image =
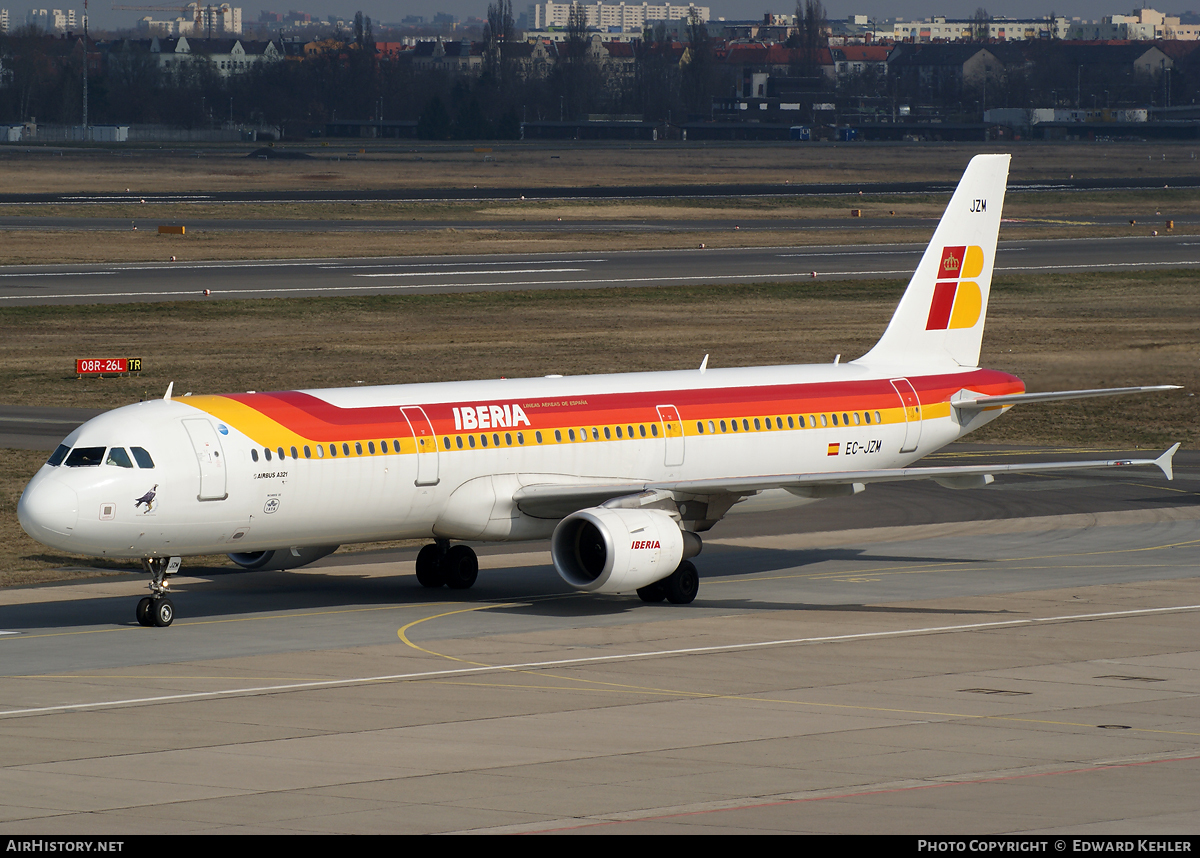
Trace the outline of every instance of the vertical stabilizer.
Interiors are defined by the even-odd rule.
[[[874,366],[943,364],[974,367],[978,364],[1010,159],[1009,155],[976,155],[970,162],[882,338],[859,362]]]

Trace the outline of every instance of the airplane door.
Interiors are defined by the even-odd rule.
[[[664,463],[666,467],[676,467],[682,465],[684,460],[684,436],[682,424],[676,407],[672,405],[659,405],[657,409],[664,434],[665,446],[665,459]]]
[[[226,477],[227,472],[219,438],[211,422],[202,418],[181,420],[191,441],[198,462],[200,481],[198,501],[223,500],[227,498]]]
[[[423,409],[419,406],[401,407],[402,413],[408,422],[416,445],[417,465],[417,476],[415,482],[416,486],[436,485],[439,481],[439,468],[437,442],[431,423]]]
[[[906,423],[905,439],[899,451],[903,453],[915,451],[918,446],[922,429],[920,400],[912,384],[905,377],[889,381],[900,398],[904,411]]]

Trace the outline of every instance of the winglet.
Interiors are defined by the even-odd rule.
[[[174,381],[170,382],[166,391],[163,398],[164,400],[169,401],[172,399],[173,382]]]
[[[1177,442],[1160,456],[1154,460],[1154,464],[1160,468],[1168,481],[1173,481],[1173,456],[1179,449],[1181,444]]]

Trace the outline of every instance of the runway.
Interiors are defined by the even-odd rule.
[[[542,289],[573,289],[793,281],[803,279],[876,278],[908,278],[924,250],[924,244],[879,244],[780,248],[704,249],[484,256],[455,256],[238,262],[154,263],[0,267],[0,306],[106,303],[349,295],[406,294]],[[1001,242],[997,251],[996,274],[1087,271],[1139,271],[1200,266],[1200,237],[1174,235]]]
[[[1,591],[0,831],[17,832],[409,833],[476,832],[734,833],[747,832],[1194,834],[1200,829],[1194,785],[1200,770],[1200,494],[1200,458],[1181,454],[1172,484],[1145,473],[1084,473],[1063,481],[1023,477],[976,492],[893,485],[795,512],[727,519],[707,536],[699,598],[687,608],[571,594],[553,573],[544,544],[482,549],[480,582],[467,593],[422,590],[413,579],[413,548],[337,555],[296,573],[249,573],[186,568],[174,585],[180,617],[169,630],[141,628],[131,617],[145,580],[125,575],[62,585]],[[962,444],[944,455],[967,458],[980,452]],[[800,519],[837,526],[805,532]]]

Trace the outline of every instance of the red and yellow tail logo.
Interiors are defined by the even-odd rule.
[[[937,281],[925,330],[938,330],[971,328],[979,321],[982,305],[982,297],[979,286],[971,279],[980,276],[984,265],[984,256],[981,246],[950,246],[944,248],[937,272]]]

